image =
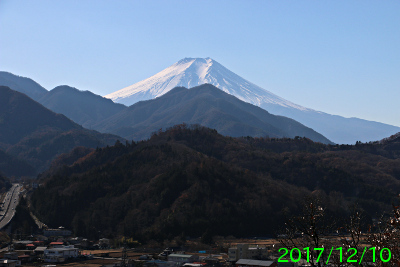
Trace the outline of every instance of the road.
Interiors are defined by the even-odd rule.
[[[0,212],[0,229],[4,228],[10,221],[13,217],[15,213],[15,210],[18,204],[19,200],[19,195],[21,192],[21,185],[19,184],[13,184],[13,185],[6,195],[4,201],[2,205],[2,209]]]

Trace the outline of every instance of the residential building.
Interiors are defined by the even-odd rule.
[[[71,231],[66,229],[62,227],[57,228],[59,229],[47,229],[43,231],[44,236],[48,237],[53,236],[71,236],[72,234],[72,232]]]
[[[236,267],[277,267],[277,263],[272,261],[251,260],[249,259],[241,259],[236,262]]]
[[[21,265],[19,261],[17,260],[0,259],[0,266],[3,267],[3,266],[6,267],[16,267]]]
[[[183,254],[172,254],[168,255],[168,260],[169,262],[173,262],[176,264],[174,265],[180,266],[186,263],[192,263],[199,260],[199,258],[197,255]]]
[[[268,257],[268,249],[265,247],[260,247],[258,246],[254,247],[250,247],[249,244],[237,244],[237,246],[232,248],[229,248],[228,253],[228,261],[235,262],[239,260],[240,259],[255,259],[260,260],[269,258]]]
[[[1,262],[0,266],[21,266],[21,262],[18,258],[18,253],[16,252],[8,252],[4,254],[3,259],[1,259],[2,263]]]
[[[70,246],[66,246],[59,248],[53,248],[45,249],[44,252],[44,261],[47,262],[63,262],[67,259],[70,258],[74,258],[78,257],[78,248],[76,248],[72,245]]]

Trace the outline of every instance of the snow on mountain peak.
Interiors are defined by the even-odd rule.
[[[244,101],[259,106],[264,103],[268,103],[303,110],[308,110],[308,109],[286,100],[242,78],[229,70],[214,60],[208,57],[206,58],[185,58],[175,63],[169,67],[154,75],[144,80],[107,95],[104,97],[112,99],[115,102],[124,104],[129,106],[139,101],[151,99],[158,97],[166,93],[175,87],[180,86],[190,88],[207,83],[214,85],[225,92],[235,96]]]

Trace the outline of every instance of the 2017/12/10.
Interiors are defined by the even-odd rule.
[[[283,259],[288,253],[292,262],[300,262],[302,254],[300,248],[292,248],[290,251],[286,248],[281,248],[277,251],[281,252],[283,249],[284,253],[280,258],[279,256],[278,262],[288,262],[289,260]],[[379,257],[382,262],[386,262],[390,261],[391,257],[391,253],[390,249],[386,248],[382,248],[379,253]],[[349,263],[354,263],[358,261],[354,258],[358,252],[356,248],[350,248],[346,251],[351,255],[345,260]],[[319,254],[316,260],[317,264],[319,262],[323,253],[326,248],[322,247],[320,248],[314,248],[314,251],[319,251]],[[342,246],[335,249],[339,251],[339,260],[341,264],[343,261],[343,250]],[[306,247],[302,249],[306,252],[306,258],[307,262],[310,262],[310,247]],[[372,262],[376,262],[376,247],[370,247],[368,250],[372,250],[373,254],[372,258]],[[365,247],[362,255],[359,261],[360,265],[362,261],[365,253],[367,251],[367,247]],[[334,247],[332,247],[326,262],[327,265],[334,249]],[[384,254],[385,250],[387,254],[386,259]],[[296,258],[292,255],[296,255],[297,253],[298,257]]]

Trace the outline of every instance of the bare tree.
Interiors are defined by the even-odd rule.
[[[400,206],[396,205],[393,205],[393,213],[389,216],[382,216],[370,229],[368,238],[370,243],[375,249],[375,261],[378,266],[400,266]]]
[[[327,253],[329,253],[325,248],[329,248],[330,241],[325,238],[335,228],[331,220],[327,220],[325,214],[325,210],[322,206],[318,198],[307,198],[303,206],[302,213],[289,219],[285,224],[284,234],[280,235],[279,240],[283,247],[290,251],[295,250],[297,254],[301,252],[301,258],[306,260],[313,266],[323,266],[327,258]],[[297,259],[297,255],[293,256]]]

